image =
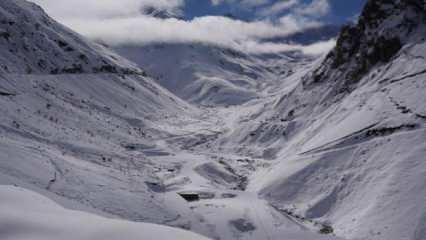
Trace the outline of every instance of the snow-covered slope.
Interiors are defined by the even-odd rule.
[[[144,45],[126,45],[116,46],[115,50],[123,56],[131,60],[147,71],[149,75],[154,77],[158,83],[180,97],[192,103],[207,106],[225,106],[240,105],[254,99],[267,97],[271,90],[278,89],[282,79],[287,77],[296,71],[302,66],[311,62],[317,56],[308,56],[299,51],[290,51],[264,53],[246,52],[218,45],[194,42],[192,43],[155,43]],[[287,44],[308,46],[315,43],[329,41],[335,38],[339,32],[340,26],[326,25],[301,30],[292,34],[263,39],[266,44]]]
[[[370,0],[356,25],[345,27],[339,37],[336,48],[323,59],[318,60],[310,70],[302,71],[286,79],[288,87],[282,90],[282,96],[251,110],[240,122],[237,129],[229,133],[220,142],[226,145],[248,146],[240,151],[272,159],[270,170],[259,172],[251,177],[248,189],[260,191],[261,195],[277,207],[293,214],[298,214],[310,219],[329,221],[338,235],[350,239],[401,239],[420,240],[425,238],[426,214],[426,163],[425,159],[426,147],[426,93],[426,15],[425,2],[421,0],[404,1]]]
[[[166,240],[169,239],[202,240],[207,238],[185,231],[168,227],[144,223],[137,223],[105,218],[83,212],[67,210],[58,205],[54,202],[38,194],[21,188],[10,186],[0,186],[0,211],[2,215],[0,219],[0,238],[6,240],[55,240],[59,239],[64,240],[70,239],[89,240],[98,239],[113,240],[122,239],[131,240],[142,239],[147,240],[162,239]]]
[[[158,85],[135,65],[104,48],[88,41],[51,20],[37,7],[22,0],[0,1],[0,17],[17,21],[2,26],[0,50],[4,52],[0,65],[5,66],[0,75],[0,184],[18,185],[42,194],[69,208],[130,220],[157,223],[183,228],[217,239],[311,239],[422,240],[425,234],[426,131],[425,8],[422,0],[370,0],[357,25],[344,28],[335,49],[328,55],[316,60],[275,54],[255,56],[199,44],[189,45],[160,44],[144,48],[124,47],[119,49],[170,90],[199,106],[189,104]],[[6,186],[0,193],[15,196],[17,206],[29,204],[18,199],[21,194]],[[33,222],[0,206],[0,210],[18,218],[23,228]],[[63,214],[109,222],[95,217],[59,209]],[[51,230],[50,226],[36,225],[37,230]],[[135,230],[126,223],[125,230],[131,235]],[[44,67],[38,65],[39,59],[50,62]],[[24,41],[37,50],[28,51]],[[61,225],[55,225],[55,229],[69,231]],[[40,198],[26,192],[24,197]]]
[[[133,73],[144,74],[141,70],[126,60],[114,53],[98,45],[88,42],[47,16],[39,6],[23,1],[8,1],[2,1],[0,8],[0,43],[2,47],[0,50],[0,72],[5,73],[49,73],[53,74],[70,73]]]
[[[185,131],[184,127],[197,120],[193,117],[198,111],[158,85],[130,62],[96,44],[91,43],[52,20],[37,5],[21,0],[6,0],[0,2],[0,13],[3,35],[0,41],[0,64],[3,70],[0,76],[0,104],[2,111],[0,115],[0,183],[18,183],[39,192],[50,192],[81,204],[92,210],[133,220],[161,223],[171,221],[170,225],[179,225],[176,211],[165,206],[160,202],[148,183],[157,181],[154,165],[146,155],[164,154],[160,140]]]
[[[265,96],[261,93],[268,88],[275,89],[278,83],[278,76],[283,77],[289,75],[302,61],[298,57],[284,54],[274,54],[262,55],[248,54],[234,50],[200,43],[176,44],[164,43],[144,46],[123,46],[115,48],[119,53],[133,61],[147,71],[149,75],[154,76],[158,83],[180,97],[193,103],[209,106],[222,105],[236,105]]]
[[[218,164],[207,155],[183,152],[179,142],[191,143],[194,138],[203,141],[204,137],[222,129],[211,112],[191,106],[158,85],[132,64],[104,48],[89,42],[50,19],[39,7],[22,0],[0,1],[1,17],[16,20],[5,29],[11,34],[0,42],[1,51],[13,50],[10,55],[1,59],[0,64],[6,66],[0,76],[0,104],[2,111],[0,115],[0,184],[17,185],[44,195],[71,209],[90,212],[111,217],[141,222],[157,223],[187,229],[210,237],[224,239],[261,239],[267,237],[261,219],[270,219],[281,225],[270,234],[276,236],[289,233],[297,239],[318,239],[318,234],[307,230],[291,221],[253,194],[234,189],[240,182],[243,187],[243,177]],[[40,197],[6,188],[1,190],[0,216],[9,216],[0,220],[13,228],[4,231],[0,228],[0,239],[44,238],[59,238],[70,233],[69,222],[79,228],[82,239],[95,239],[102,235],[109,236],[132,237],[141,231],[155,233],[155,238],[162,239],[166,231],[174,239],[187,239],[185,234],[163,228],[104,220],[84,214],[69,212],[47,203],[40,209],[35,207]],[[178,195],[182,191],[192,191],[201,189],[216,197],[191,205]],[[259,202],[262,218],[257,217],[257,210],[248,210],[244,202]],[[40,214],[37,223],[27,215],[42,210],[46,215]],[[86,221],[94,221],[105,226],[95,230]],[[20,43],[22,38],[34,49],[30,51]],[[40,58],[50,62],[45,67],[37,65]],[[78,56],[83,53],[88,57],[87,64]],[[56,69],[69,69],[75,66],[78,70],[52,71]],[[65,222],[57,221],[56,213],[60,214]],[[60,48],[71,45],[74,51]],[[35,32],[32,23],[40,23]],[[42,41],[38,36],[47,36]],[[319,239],[330,239],[327,235]],[[61,39],[59,49],[57,39]],[[108,229],[112,223],[115,227]]]

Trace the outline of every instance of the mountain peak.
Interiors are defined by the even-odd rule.
[[[156,8],[151,6],[147,7],[143,7],[140,12],[144,15],[150,16],[156,18],[165,19],[174,18],[179,19],[183,19],[182,13],[178,13],[180,12],[178,10],[172,11],[174,10],[160,9]]]
[[[401,49],[407,42],[419,40],[423,35],[418,33],[425,31],[426,15],[425,5],[423,0],[370,0],[367,3],[357,23],[343,27],[334,50],[329,53],[324,62],[319,68],[315,70],[312,77],[308,77],[304,80],[305,85],[309,85],[322,82],[327,79],[336,81],[339,80],[338,92],[344,92],[351,91],[355,85],[372,67],[380,63],[385,63],[391,60]]]
[[[362,26],[366,26],[374,28],[380,25],[384,21],[390,17],[405,13],[405,18],[410,18],[420,14],[424,16],[425,6],[424,0],[369,0],[366,4],[362,13],[359,20],[359,24]]]

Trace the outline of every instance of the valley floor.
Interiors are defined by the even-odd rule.
[[[0,157],[10,161],[3,161],[0,176],[0,183],[24,187],[42,194],[56,201],[67,208],[90,212],[110,218],[119,218],[145,222],[152,222],[186,229],[216,239],[228,240],[235,239],[282,239],[283,235],[288,239],[338,239],[331,235],[318,234],[325,225],[289,213],[272,205],[258,195],[259,188],[257,179],[265,178],[272,161],[252,154],[245,146],[236,144],[219,144],[227,135],[231,134],[241,120],[255,121],[251,115],[264,105],[266,101],[254,101],[243,106],[233,107],[203,108],[194,120],[187,122],[180,117],[167,119],[174,124],[164,124],[169,134],[149,139],[149,144],[131,144],[124,149],[111,154],[108,144],[100,142],[96,145],[79,146],[78,142],[73,143],[47,142],[29,134],[22,134],[1,124],[3,135],[0,139]],[[105,157],[106,161],[97,162],[96,158],[110,155],[119,159],[109,163],[109,157]],[[184,200],[187,196],[195,198],[189,201]]]
[[[231,143],[223,144],[228,134],[235,134],[233,131],[241,121],[256,121],[252,115],[268,101],[263,100],[250,102],[243,106],[228,107],[206,108],[200,118],[200,125],[180,126],[180,130],[186,133],[166,138],[157,140],[157,149],[150,152],[144,151],[155,166],[155,179],[151,186],[152,190],[157,192],[159,201],[172,209],[176,209],[178,218],[189,220],[178,224],[182,227],[200,233],[215,239],[271,239],[292,239],[296,240],[321,239],[339,239],[332,234],[318,233],[328,227],[325,223],[305,218],[274,206],[260,196],[258,191],[263,187],[260,182],[268,178],[272,161],[250,151],[248,146]]]

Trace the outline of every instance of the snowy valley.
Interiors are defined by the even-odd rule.
[[[81,229],[73,239],[167,239],[276,240],[422,240],[426,239],[426,5],[425,0],[369,0],[356,23],[343,27],[337,38],[336,48],[324,56],[306,55],[298,51],[269,54],[253,54],[206,44],[153,44],[141,47],[128,45],[110,47],[90,41],[52,19],[38,5],[22,0],[2,0],[0,4],[0,185],[0,239],[14,240],[31,239],[68,239],[74,228]],[[308,41],[309,33],[298,33],[290,41]]]

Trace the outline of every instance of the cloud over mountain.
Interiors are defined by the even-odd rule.
[[[208,16],[198,17],[191,20],[186,20],[171,18],[163,19],[145,15],[140,10],[146,7],[152,7],[166,11],[179,12],[184,6],[185,0],[106,0],[102,1],[92,0],[59,1],[55,0],[32,0],[46,9],[48,13],[61,22],[89,38],[107,43],[111,45],[141,45],[158,42],[168,42],[181,43],[196,42],[212,44],[244,51],[258,53],[294,50],[303,50],[306,46],[263,42],[263,39],[291,34],[304,29],[321,25],[321,21],[309,17],[312,12],[318,12],[325,13],[327,9],[327,0],[315,0],[309,4],[300,4],[298,0],[290,0],[278,5],[272,5],[269,11],[279,11],[283,9],[296,7],[292,13],[274,20],[256,20],[248,22],[217,16]],[[237,3],[247,6],[262,6],[270,1],[266,0],[244,0]],[[222,0],[214,0],[212,4],[221,4]],[[330,42],[326,42],[323,46],[330,46]],[[327,51],[331,48],[320,48]]]

